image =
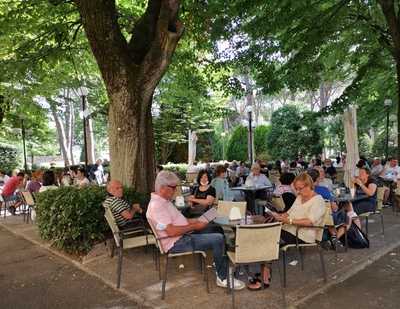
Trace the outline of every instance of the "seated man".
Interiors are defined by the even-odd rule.
[[[8,179],[3,188],[2,195],[4,199],[8,204],[8,208],[9,212],[13,215],[15,215],[15,211],[17,207],[19,207],[22,203],[19,197],[16,193],[17,189],[23,189],[24,187],[24,179],[25,175],[23,172],[19,172],[16,176],[12,176],[12,177]]]
[[[208,224],[195,219],[187,219],[174,207],[171,201],[179,181],[178,177],[173,173],[169,171],[162,171],[156,176],[155,187],[155,193],[152,193],[151,198],[146,215],[149,222],[153,227],[157,235],[165,252],[177,253],[198,250],[203,251],[212,250],[217,274],[217,286],[223,287],[227,287],[227,259],[224,254],[224,239],[223,235],[216,233],[192,234],[188,235],[187,233],[204,229]],[[244,288],[244,282],[234,279],[234,289],[240,289]]]
[[[107,186],[107,191],[109,195],[105,201],[104,206],[110,209],[115,219],[118,226],[122,229],[134,227],[139,227],[140,223],[136,220],[133,220],[136,214],[141,214],[142,210],[139,204],[134,204],[131,206],[123,198],[123,186],[121,182],[116,180],[111,180]]]

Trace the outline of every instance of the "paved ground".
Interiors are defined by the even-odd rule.
[[[357,274],[345,281],[330,289],[325,293],[317,296],[299,308],[304,309],[344,308],[354,306],[358,308],[375,308],[396,309],[400,307],[400,248],[397,248],[386,255]]]
[[[225,290],[215,286],[215,277],[211,274],[211,294],[206,292],[202,274],[198,270],[197,264],[191,257],[176,260],[170,263],[166,299],[161,301],[161,285],[152,259],[151,250],[145,251],[141,248],[125,251],[120,296],[111,288],[104,287],[103,282],[109,287],[114,287],[116,279],[116,258],[111,259],[103,243],[97,245],[81,263],[52,248],[50,243],[41,239],[36,225],[23,223],[22,217],[15,216],[5,219],[0,218],[0,227],[26,239],[29,243],[19,240],[17,244],[11,235],[0,230],[0,234],[5,234],[8,241],[0,239],[0,251],[4,268],[0,268],[0,284],[7,287],[6,296],[0,299],[0,308],[114,308],[133,307],[130,298],[142,306],[160,309],[169,308],[214,308],[218,309],[230,306],[230,297]],[[383,273],[384,280],[364,278],[349,282],[352,289],[339,290],[344,279],[364,269],[368,265],[400,246],[400,216],[395,216],[390,209],[385,209],[385,237],[381,232],[380,218],[370,218],[370,249],[352,250],[337,256],[331,251],[324,254],[329,283],[323,284],[321,273],[321,266],[318,255],[315,249],[306,250],[304,271],[294,262],[298,257],[294,250],[288,257],[289,264],[287,274],[288,286],[285,290],[287,304],[292,307],[315,295],[320,298],[303,308],[336,308],[334,302],[328,299],[324,307],[325,299],[317,294],[339,285],[331,293],[344,302],[340,304],[353,306],[358,304],[365,293],[369,293],[368,305],[372,305],[376,297],[380,303],[379,308],[392,308],[377,297],[376,291],[382,296],[386,290],[395,285],[397,277],[393,279],[393,283],[385,281],[397,268],[397,262],[392,262]],[[272,284],[269,289],[257,292],[251,292],[245,289],[236,294],[237,308],[268,308],[273,309],[282,308],[282,297],[277,266],[274,264]],[[47,248],[58,255],[49,255],[47,250],[36,249],[31,243]],[[360,291],[364,282],[371,282],[367,292]],[[61,254],[71,260],[70,264],[55,257]],[[76,269],[83,269],[97,277],[91,277],[80,272]],[[387,298],[392,301],[396,295],[390,294]],[[10,303],[18,304],[18,307],[9,307]],[[388,255],[396,260],[398,255]],[[392,292],[399,294],[400,288]],[[9,282],[9,287],[5,285],[5,281]],[[130,296],[129,300],[122,295]],[[178,266],[184,264],[184,269]],[[20,272],[25,273],[22,278]],[[94,279],[101,278],[101,282]]]
[[[69,308],[90,308],[97,309],[108,308],[119,309],[138,308],[130,299],[107,286],[97,279],[85,273],[63,259],[53,255],[28,241],[12,234],[0,227],[0,250],[1,254],[0,279],[1,292],[0,303],[0,309],[24,309],[33,308],[38,309]]]

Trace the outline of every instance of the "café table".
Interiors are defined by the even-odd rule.
[[[247,203],[247,207],[249,211],[253,214],[255,213],[256,207],[256,202],[255,204],[256,197],[256,193],[259,191],[264,191],[273,189],[273,186],[269,186],[263,185],[265,186],[246,186],[232,187],[231,190],[241,191],[245,193]]]
[[[369,197],[365,194],[357,194],[353,196],[352,197],[350,193],[347,193],[336,196],[336,195],[334,196],[337,203],[346,202],[353,202],[361,200],[368,198]]]
[[[260,224],[265,222],[265,217],[260,215],[255,215],[251,216],[246,216],[246,218],[244,218],[236,220],[230,220],[229,217],[217,217],[212,221],[220,226],[224,226],[234,228],[238,225]]]

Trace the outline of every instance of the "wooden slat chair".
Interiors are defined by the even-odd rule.
[[[245,201],[240,202],[226,201],[218,201],[217,214],[222,217],[229,217],[230,212],[233,207],[235,207],[239,208],[241,216],[243,219],[246,215],[246,209],[247,205]]]
[[[168,263],[171,258],[186,256],[199,256],[201,259],[201,269],[204,270],[204,279],[206,282],[206,287],[207,293],[210,293],[209,284],[209,276],[208,272],[211,267],[211,263],[206,259],[211,257],[209,253],[209,256],[205,251],[195,250],[179,253],[173,253],[165,251],[161,243],[161,240],[169,237],[158,238],[153,224],[150,219],[148,222],[155,237],[156,245],[159,250],[160,255],[158,261],[159,276],[162,281],[162,294],[161,299],[164,300],[165,298],[165,292],[167,279],[168,269]],[[161,259],[164,259],[163,263],[162,264]]]
[[[286,254],[289,249],[294,248],[298,251],[299,257],[301,264],[301,269],[304,270],[303,248],[313,247],[317,247],[319,253],[323,278],[325,283],[327,282],[326,268],[323,256],[323,250],[320,245],[323,236],[323,232],[326,227],[325,222],[330,224],[331,220],[333,221],[329,211],[331,206],[327,207],[324,215],[324,219],[323,226],[302,226],[296,225],[296,244],[289,244],[282,247],[281,248],[283,259],[282,258],[283,268],[283,284],[285,288],[287,285],[286,274],[287,258]],[[315,242],[302,244],[298,242],[298,236],[299,230],[300,230],[305,228],[312,229],[316,229],[317,231]]]
[[[34,211],[35,203],[34,197],[31,192],[27,191],[21,191],[20,193],[19,191],[20,197],[21,199],[25,208],[25,209],[23,212],[24,218],[24,222],[29,223],[29,219],[30,220],[32,221],[31,217],[32,211],[33,209]]]
[[[379,215],[381,220],[382,234],[383,236],[384,234],[384,227],[383,208],[383,201],[384,197],[385,189],[384,187],[378,187],[377,190],[377,199],[376,210],[372,212],[368,212],[357,215],[360,219],[364,218],[365,220],[365,228],[367,238],[368,236],[368,229],[369,217],[373,215]]]
[[[275,261],[279,261],[279,243],[282,224],[279,222],[274,223],[247,225],[238,225],[236,228],[235,252],[228,251],[227,254],[230,262],[233,266],[233,271],[231,275],[228,264],[228,281],[229,287],[233,287],[234,273],[237,267],[243,265],[247,265],[257,263],[271,263]],[[235,307],[234,289],[230,289],[232,298],[232,307]],[[283,294],[283,289],[281,289]]]
[[[276,210],[276,211],[281,212],[285,210],[285,204],[283,199],[282,196],[273,196],[272,199],[271,203],[272,205]]]
[[[103,205],[105,212],[105,218],[112,232],[115,243],[115,247],[117,248],[118,252],[117,277],[117,281],[116,285],[118,289],[120,287],[122,267],[123,255],[123,251],[126,249],[142,247],[146,247],[150,245],[155,245],[155,239],[154,235],[150,234],[144,226],[138,226],[138,228],[126,229],[121,230],[116,223],[115,219],[111,211],[108,207]],[[114,251],[114,249],[111,250]]]

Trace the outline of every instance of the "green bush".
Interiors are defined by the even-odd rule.
[[[19,164],[19,153],[17,149],[18,148],[12,147],[14,146],[4,144],[0,144],[0,170],[6,171],[7,172],[11,171],[16,168]]]
[[[181,180],[185,180],[186,178],[187,168],[187,164],[185,163],[179,164],[169,163],[165,165],[163,165],[163,169],[174,172]]]
[[[248,132],[246,127],[242,126],[237,126],[234,130],[229,140],[229,141],[226,154],[229,161],[235,160],[240,161],[246,161],[248,155],[247,150],[248,146]]]
[[[254,133],[254,142],[256,157],[258,159],[264,160],[268,161],[270,158],[268,154],[267,140],[267,136],[269,132],[271,129],[271,127],[266,125],[260,125],[255,128]]]
[[[96,243],[105,239],[105,235],[109,229],[104,217],[104,212],[102,204],[107,195],[105,187],[90,186],[81,189],[74,187],[64,187],[54,190],[49,190],[38,194],[36,210],[37,214],[37,221],[40,235],[43,239],[51,241],[54,246],[69,253],[80,254],[87,253],[92,247]],[[125,189],[124,193],[128,202],[138,201],[143,202],[148,198],[135,192],[133,189]]]

